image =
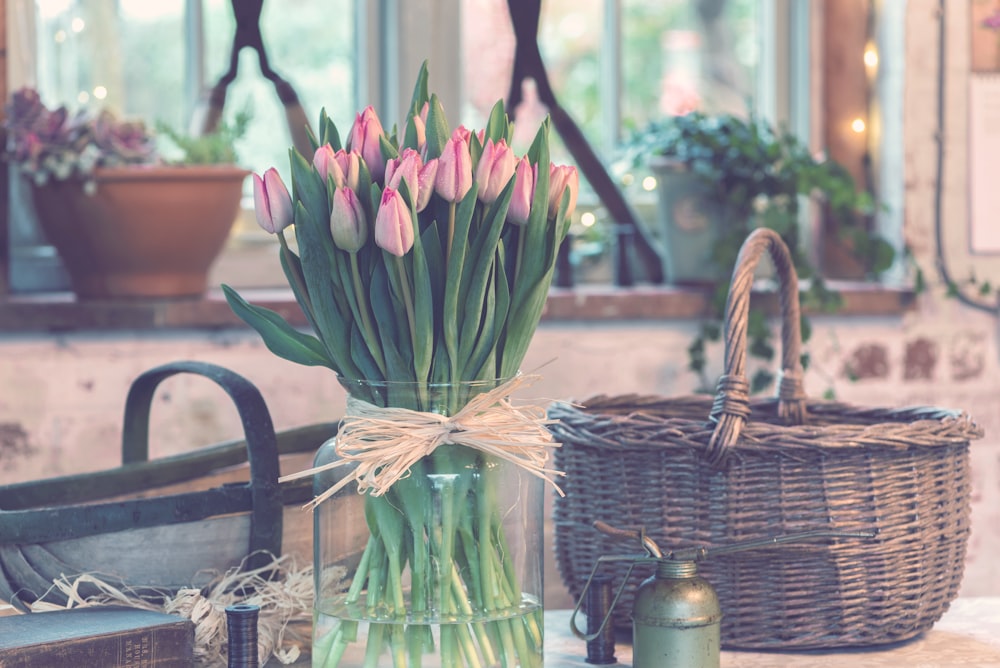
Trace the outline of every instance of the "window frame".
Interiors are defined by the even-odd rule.
[[[399,117],[409,94],[411,64],[426,60],[451,64],[444,68],[436,66],[433,85],[443,100],[451,99],[456,109],[462,94],[462,73],[456,58],[444,55],[451,40],[400,30],[399,26],[412,25],[417,13],[449,18],[436,28],[437,32],[455,34],[460,28],[461,0],[428,0],[404,3],[400,0],[355,0],[359,52],[366,56],[357,60],[355,77],[357,100],[368,100],[386,117]],[[822,134],[822,125],[811,122],[817,117],[819,83],[815,74],[823,67],[816,57],[822,37],[822,12],[794,0],[762,0],[762,23],[766,19],[779,39],[760,41],[775,48],[762,50],[762,62],[772,62],[772,67],[759,67],[760,71],[773,77],[758,84],[760,88],[774,87],[773,120],[788,124],[794,131],[815,143]],[[32,292],[13,293],[8,279],[11,226],[9,211],[5,209],[0,216],[0,297],[6,294],[19,300],[32,297]],[[0,0],[5,61],[19,49],[8,37],[7,27],[13,7],[33,0]],[[894,213],[880,213],[879,228],[902,234],[902,199]],[[620,112],[613,108],[605,121],[607,138],[615,139],[620,131]],[[605,17],[611,25],[621,25],[617,20],[618,4],[615,0],[604,0]],[[4,77],[2,91],[5,98],[10,90],[20,84],[16,73]],[[879,81],[880,91],[898,89],[902,75]],[[196,12],[189,12],[188,34],[196,33],[201,22]],[[608,33],[604,38],[613,46],[621,41],[621,35]],[[898,160],[880,162],[884,173]],[[186,0],[188,7],[199,7],[202,0]],[[189,71],[204,72],[202,68],[192,61]],[[202,74],[192,86],[206,86]],[[895,171],[899,189],[902,184],[901,171]],[[791,57],[804,50],[808,51],[808,57]],[[618,96],[604,95],[605,100],[616,100]],[[891,24],[893,17],[887,17],[882,23]],[[8,169],[3,165],[0,177]]]

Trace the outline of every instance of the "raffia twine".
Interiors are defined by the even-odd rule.
[[[466,446],[511,463],[548,482],[562,496],[562,491],[553,479],[564,474],[547,466],[550,447],[559,447],[545,425],[553,423],[547,416],[545,406],[539,403],[513,404],[508,396],[534,382],[541,376],[520,374],[495,388],[475,396],[452,416],[395,407],[380,407],[348,394],[344,418],[340,422],[335,449],[339,460],[279,478],[284,481],[310,476],[345,465],[356,464],[352,472],[314,498],[306,507],[312,509],[353,481],[357,481],[359,493],[382,495],[397,481],[409,475],[410,467],[442,445],[453,444]]]
[[[72,578],[64,576],[54,581],[51,589],[60,591],[68,601],[63,605],[39,600],[29,605],[32,613],[68,609],[115,605],[125,606],[176,615],[191,620],[195,625],[194,657],[197,665],[203,667],[227,665],[228,633],[226,607],[239,603],[259,606],[258,625],[258,657],[262,666],[272,655],[279,663],[287,665],[296,662],[302,653],[300,647],[308,644],[314,596],[312,567],[297,568],[292,558],[286,555],[263,567],[250,571],[234,568],[216,577],[204,588],[182,588],[174,594],[166,593],[155,602],[137,592],[138,587],[116,586],[104,580],[96,573],[86,573]],[[84,596],[79,590],[84,586],[97,589],[100,593]],[[340,568],[339,579],[347,574]],[[144,587],[145,592],[156,588]]]

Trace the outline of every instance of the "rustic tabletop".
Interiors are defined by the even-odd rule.
[[[947,668],[955,667],[1000,668],[1000,597],[960,598],[953,602],[950,609],[932,630],[913,640],[892,645],[869,648],[815,651],[774,652],[740,651],[723,651],[721,661],[722,668],[854,668],[861,666],[872,668],[896,666]],[[585,662],[586,652],[585,643],[573,636],[569,628],[570,610],[550,610],[545,612],[545,668],[583,668],[590,665]],[[632,666],[631,646],[620,643],[616,647],[617,666]],[[309,666],[309,659],[303,659],[294,666]],[[272,660],[267,666],[279,665]]]

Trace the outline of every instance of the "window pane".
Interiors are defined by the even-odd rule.
[[[758,30],[758,0],[625,0],[622,4],[622,41],[623,79],[622,116],[629,123],[641,125],[657,117],[686,113],[693,110],[744,112],[755,97]]]
[[[634,129],[660,117],[694,110],[745,112],[756,104],[762,17],[761,0],[546,0],[542,3],[538,40],[547,75],[557,99],[609,167],[614,162],[618,141]],[[493,102],[508,92],[515,46],[507,0],[463,0],[462,11],[467,41],[464,47],[464,84],[468,100],[465,124],[479,128]],[[586,183],[582,181],[577,218],[571,230],[574,239],[571,254],[578,282],[607,280],[612,222]],[[656,181],[644,175],[614,172],[639,219],[652,222],[655,217]],[[526,91],[524,105],[515,111],[516,149],[523,150],[547,111]],[[552,135],[552,158],[557,163],[573,163],[572,157],[556,133]],[[490,25],[490,39],[480,39],[483,25]]]
[[[144,119],[151,128],[160,120],[183,132],[195,128],[201,110],[199,85],[207,91],[229,70],[235,29],[232,0],[33,0],[34,26],[33,72],[20,73],[19,80],[34,81],[48,107],[64,104],[70,108],[107,108],[124,117]],[[356,50],[354,0],[273,0],[264,4],[260,25],[270,67],[295,89],[309,123],[315,127],[322,105],[339,122],[353,118]],[[236,77],[227,90],[223,119],[230,121],[238,110],[249,108],[253,116],[246,135],[236,146],[242,167],[258,172],[274,165],[289,179],[288,152],[292,140],[285,109],[277,97],[274,85],[262,76],[254,49],[241,49]],[[246,237],[273,243],[273,239],[257,232],[252,213],[243,216],[234,229],[234,241],[218,265],[218,278],[242,287],[253,285],[285,285],[277,260],[268,256],[276,271],[260,274],[261,254],[271,252],[271,248],[256,249],[254,261],[244,262],[230,251],[246,252]],[[11,274],[13,290],[31,290],[50,285],[45,279],[24,278],[35,272],[51,272],[50,263],[35,262],[38,233],[14,231],[12,242]],[[202,6],[202,35],[192,34],[185,11]],[[18,221],[25,216],[19,196],[14,204]],[[198,61],[198,40],[202,42],[204,58]]]

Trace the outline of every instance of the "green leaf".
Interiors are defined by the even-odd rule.
[[[230,286],[223,284],[222,288],[227,301],[235,314],[259,333],[266,346],[272,353],[289,361],[308,366],[324,366],[339,372],[338,368],[328,356],[322,343],[314,337],[298,331],[290,325],[275,311],[248,303]]]
[[[504,269],[504,246],[502,240],[496,250],[497,256],[493,264],[494,268],[492,285],[488,287],[486,306],[477,342],[463,373],[463,378],[485,380],[500,377],[501,373],[496,367],[497,352],[503,342],[506,331],[506,322],[510,302],[509,287]]]
[[[451,254],[447,262],[446,283],[442,311],[442,331],[446,350],[449,358],[450,378],[455,381],[464,364],[459,360],[459,331],[458,316],[460,305],[463,309],[466,303],[460,296],[463,287],[468,240],[475,207],[478,188],[475,181],[468,194],[456,207],[454,230],[454,242]]]
[[[420,115],[422,107],[429,100],[428,83],[428,70],[426,59],[422,64],[416,79],[409,107],[408,107],[402,147],[418,149],[418,140],[413,118]]]
[[[460,302],[464,305],[465,314],[459,329],[459,360],[460,368],[466,368],[481,327],[481,311],[488,296],[488,287],[493,272],[497,245],[505,224],[506,214],[513,191],[513,180],[511,180],[494,203],[490,205],[475,235],[468,240],[470,257],[471,262],[466,262],[462,275],[462,284],[468,288]]]
[[[328,228],[309,220],[310,215],[301,201],[296,203],[295,227],[300,249],[303,274],[309,295],[317,334],[327,347],[329,356],[335,360],[343,375],[356,378],[357,371],[353,364],[350,349],[350,327],[348,317],[350,306],[346,299],[344,286],[337,281],[336,257]]]
[[[313,166],[311,162],[305,159],[295,148],[289,150],[289,154],[293,185],[292,192],[293,201],[301,204],[309,215],[301,220],[296,216],[296,227],[303,222],[307,224],[326,228],[329,236],[328,226],[329,216],[329,201],[327,197],[327,186]]]
[[[379,251],[377,264],[373,269],[371,281],[371,301],[374,315],[379,327],[387,369],[385,377],[397,380],[412,379],[413,370],[412,357],[412,349],[405,313],[397,299],[393,297],[387,272],[391,268],[385,260],[388,254]]]
[[[319,332],[312,313],[311,301],[308,294],[300,259],[288,247],[283,245],[279,252],[279,258],[282,269],[297,301],[313,332]]]
[[[508,122],[504,107],[503,100],[498,100],[493,106],[484,130],[484,137],[483,144],[488,139],[492,139],[495,143],[502,139],[507,139],[507,134]]]
[[[446,141],[452,136],[448,125],[443,106],[437,96],[432,94],[429,101],[429,110],[426,124],[427,160],[441,156]]]
[[[319,122],[320,132],[319,145],[329,144],[335,151],[340,151],[343,147],[340,135],[334,122],[328,116],[324,107],[321,111]]]
[[[430,271],[423,248],[422,235],[415,233],[412,251],[412,269],[411,282],[413,301],[416,339],[413,343],[414,371],[417,380],[426,381],[430,375],[434,343],[434,317],[435,306]],[[413,209],[414,220],[417,215]]]

